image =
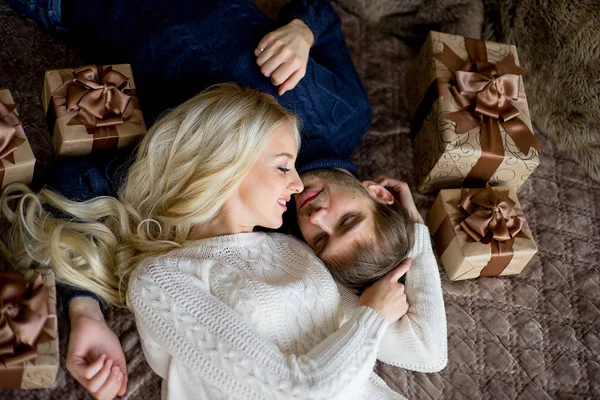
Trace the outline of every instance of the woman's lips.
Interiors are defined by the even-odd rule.
[[[322,189],[320,190],[309,190],[299,195],[297,202],[298,206],[298,209],[300,209],[306,205],[319,195],[321,193]]]

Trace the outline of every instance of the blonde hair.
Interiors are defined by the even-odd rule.
[[[35,194],[23,184],[9,185],[1,195],[1,213],[11,224],[6,243],[0,247],[3,256],[17,268],[30,268],[34,262],[53,268],[59,280],[91,291],[113,305],[124,306],[129,277],[137,265],[145,258],[162,254],[182,245],[195,225],[208,222],[216,216],[224,204],[235,192],[276,129],[292,127],[299,147],[300,138],[296,117],[280,106],[272,96],[232,84],[219,84],[206,90],[164,115],[148,132],[140,144],[137,155],[117,198],[99,197],[83,202],[73,202],[46,188]],[[48,210],[53,209],[72,216],[71,220],[55,218]]]

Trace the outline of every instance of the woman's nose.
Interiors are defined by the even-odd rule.
[[[292,179],[288,186],[289,189],[294,193],[301,193],[304,188],[304,186],[296,170],[294,168],[294,174]]]

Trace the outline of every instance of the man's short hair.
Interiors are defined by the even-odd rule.
[[[358,294],[395,268],[406,259],[414,243],[414,229],[415,223],[407,218],[400,204],[395,200],[393,204],[388,205],[372,200],[375,236],[373,241],[363,241],[357,243],[343,254],[325,262],[332,275],[343,285],[353,290]]]

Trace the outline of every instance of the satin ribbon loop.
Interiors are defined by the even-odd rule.
[[[34,360],[36,356],[36,346],[50,313],[48,308],[49,296],[48,288],[44,285],[42,276],[38,275],[33,282],[28,282],[22,274],[11,272],[1,272],[0,276],[1,280],[0,289],[0,362],[7,366],[18,364],[30,360]]]

